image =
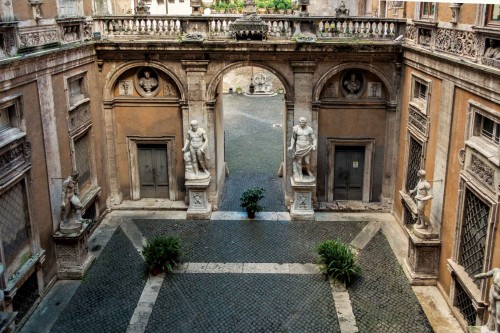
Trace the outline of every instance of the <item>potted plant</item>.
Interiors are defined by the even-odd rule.
[[[226,2],[220,1],[217,6],[217,9],[216,9],[218,13],[223,14],[226,12],[227,4]]]
[[[237,7],[236,3],[232,2],[230,3],[228,3],[226,9],[227,7],[227,11],[232,14],[236,13],[237,9]]]
[[[276,6],[276,10],[277,10],[279,14],[285,14],[285,11],[287,7],[285,1],[283,0],[276,0],[275,4]]]
[[[145,259],[146,268],[151,275],[156,275],[162,272],[170,273],[178,263],[182,254],[181,249],[181,242],[179,237],[175,236],[171,236],[159,235],[161,236],[156,236],[148,240],[142,251],[142,253]]]
[[[268,13],[271,14],[275,13],[274,12],[275,6],[274,0],[266,0],[265,3],[266,8]]]
[[[323,273],[347,286],[352,282],[355,277],[361,274],[361,269],[358,263],[356,255],[349,246],[337,240],[327,240],[317,245],[317,251],[320,257],[319,259],[321,267]]]
[[[260,187],[251,187],[244,191],[240,198],[241,203],[241,207],[245,208],[246,212],[247,212],[248,218],[254,218],[256,212],[259,212],[263,210],[263,207],[258,204],[258,201],[264,198],[264,194],[265,190]]]
[[[258,14],[265,14],[266,10],[266,5],[264,1],[265,0],[259,0],[255,2]]]
[[[243,91],[241,87],[236,87],[236,93],[239,95],[241,95]]]

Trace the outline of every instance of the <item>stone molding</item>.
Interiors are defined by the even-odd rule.
[[[415,108],[410,104],[409,108],[408,109],[409,113],[408,114],[408,126],[412,127],[425,137],[429,136],[428,135],[429,122],[428,117],[423,114]]]
[[[315,61],[290,61],[290,65],[292,66],[294,73],[314,73],[316,70],[317,66],[317,62]]]
[[[495,184],[494,180],[495,176],[495,170],[489,163],[485,162],[475,154],[471,154],[470,161],[466,169],[478,179],[485,185],[492,190],[495,191]]]
[[[77,132],[82,128],[92,124],[92,116],[90,108],[90,100],[86,99],[84,103],[81,104],[69,111],[68,124],[68,128],[71,135],[75,134]]]
[[[181,60],[182,65],[186,71],[187,72],[206,72],[210,61],[208,60]]]

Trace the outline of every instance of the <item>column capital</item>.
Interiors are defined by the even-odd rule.
[[[314,73],[316,69],[317,65],[317,61],[290,61],[290,63],[293,69],[294,73]]]
[[[209,62],[209,60],[181,60],[182,65],[187,72],[206,72]]]

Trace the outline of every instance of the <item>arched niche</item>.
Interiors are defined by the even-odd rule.
[[[363,202],[378,201],[389,191],[389,180],[392,170],[392,162],[393,146],[397,144],[395,135],[397,90],[388,77],[394,77],[370,64],[361,64],[345,63],[332,68],[319,79],[313,91],[313,100],[317,106],[318,114],[318,156],[326,157],[318,161],[318,196],[320,201],[354,200]]]

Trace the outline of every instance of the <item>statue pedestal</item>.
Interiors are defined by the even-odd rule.
[[[189,194],[189,205],[186,218],[189,219],[210,219],[211,214],[212,210],[212,205],[208,202],[208,198],[207,191],[211,178],[210,176],[208,179],[200,180],[188,180],[184,183]]]
[[[438,265],[441,241],[438,239],[427,239],[416,236],[413,229],[412,231],[407,225],[405,229],[409,237],[408,255],[404,262],[403,268],[409,276],[411,285],[436,285],[438,274]]]
[[[58,266],[57,275],[59,279],[81,279],[95,258],[92,254],[89,254],[87,245],[88,235],[88,229],[89,225],[85,219],[79,231],[68,234],[58,231],[53,235],[53,239],[56,246],[56,255]]]
[[[315,182],[311,182],[303,183],[294,181],[293,177],[290,177],[291,184],[293,191],[293,200],[290,211],[291,219],[294,220],[315,220],[314,211],[312,206],[312,202],[313,192],[316,186]]]

